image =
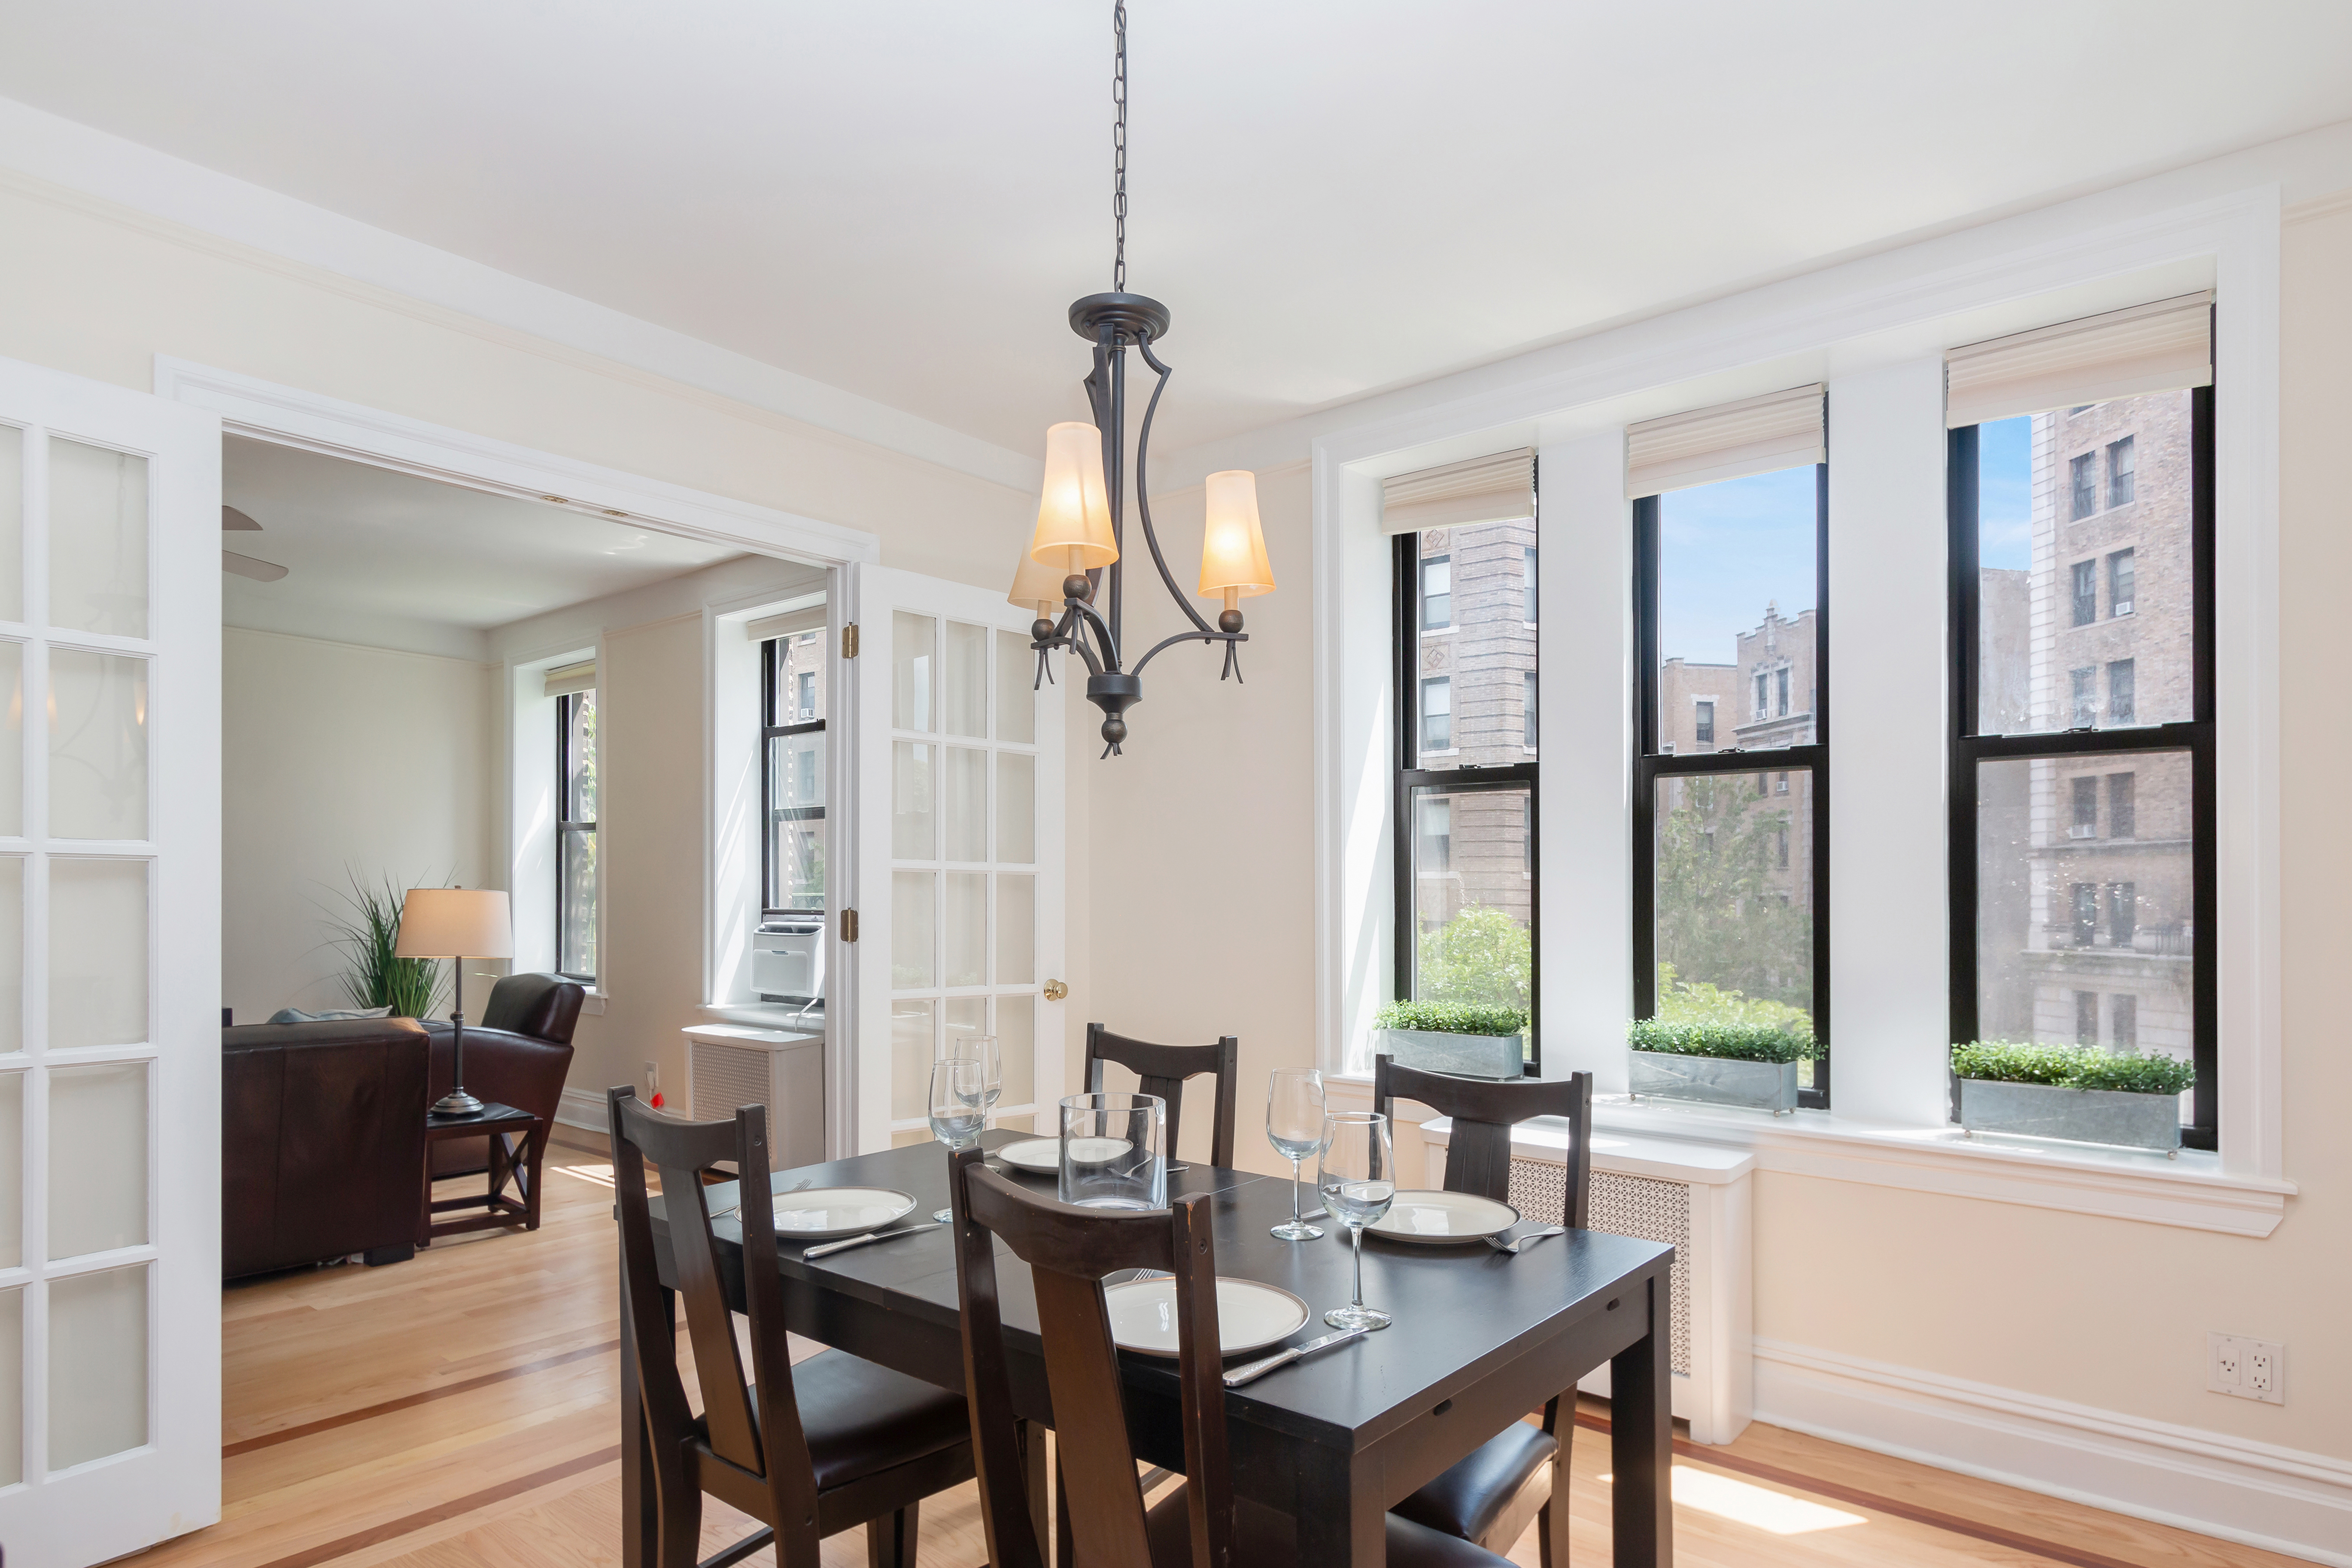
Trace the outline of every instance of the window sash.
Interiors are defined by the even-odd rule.
[[[783,823],[813,822],[821,842],[827,809],[824,806],[791,808],[779,805],[783,794],[777,772],[773,739],[827,731],[825,719],[798,720],[801,705],[785,706],[783,654],[791,632],[762,641],[761,659],[761,670],[760,765],[761,784],[761,917],[810,912],[793,909],[783,901],[784,869],[781,853]],[[813,679],[816,672],[799,672],[803,679]],[[795,753],[812,758],[814,753]]]
[[[575,714],[583,697],[593,693],[592,686],[556,696],[557,745],[555,748],[557,811],[556,834],[555,971],[566,977],[593,985],[596,979],[593,965],[588,971],[563,968],[563,962],[574,946],[568,914],[571,904],[569,845],[574,836],[595,837],[597,822],[573,816],[578,805],[573,743]],[[588,933],[590,952],[594,952],[594,931]]]
[[[2218,869],[2216,730],[2214,716],[2214,389],[2209,383],[2191,391],[2192,719],[2156,725],[2028,735],[1987,735],[1978,733],[1979,634],[1978,508],[1978,427],[1969,424],[1950,429],[1948,440],[1949,707],[1955,718],[1949,750],[1948,881],[1951,891],[1949,1030],[1955,1041],[1977,1038],[1979,956],[1977,951],[1979,764],[1991,759],[2184,751],[2190,757],[2193,846],[2193,1058],[2199,1073],[2183,1145],[2208,1151],[2218,1147]],[[2110,795],[2109,833],[2116,821]],[[2074,674],[2095,678],[2095,669]]]
[[[1834,1049],[1831,1023],[1830,745],[1828,467],[1815,464],[1816,595],[1812,742],[1767,750],[1669,753],[1661,747],[1659,630],[1660,498],[1654,495],[1633,501],[1635,550],[1634,614],[1637,727],[1633,788],[1634,1017],[1648,1018],[1656,1011],[1656,799],[1658,779],[1671,776],[1756,774],[1763,796],[1768,774],[1779,771],[1783,791],[1788,772],[1809,770],[1811,779],[1812,1021],[1822,1051],[1813,1061],[1813,1084],[1800,1091],[1801,1105],[1827,1110],[1832,1103]],[[1768,673],[1758,671],[1755,688],[1756,718],[1767,718]]]

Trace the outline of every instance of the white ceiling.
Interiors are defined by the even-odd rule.
[[[1985,0],[1958,8],[1858,0],[1689,0],[1671,6],[1540,0],[1443,5],[1423,0],[1135,0],[1132,20],[1130,284],[1172,308],[1162,445],[1179,448],[1980,217],[2352,117],[2352,5],[2327,0],[2218,6],[2182,0]],[[693,5],[318,5],[301,0],[116,0],[100,5],[46,1],[10,8],[0,93],[1034,455],[1045,422],[1074,414],[1087,353],[1064,323],[1069,299],[1108,286],[1108,5],[819,5],[802,0],[699,0]]]
[[[656,582],[732,557],[726,549],[527,501],[496,496],[295,448],[232,437],[224,441],[223,499],[261,523],[262,532],[224,533],[224,548],[289,568],[289,576],[270,584],[224,575],[224,614],[229,624],[338,637],[342,640],[478,657],[482,632],[552,610]]]

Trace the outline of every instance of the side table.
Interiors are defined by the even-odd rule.
[[[535,1231],[541,1224],[540,1184],[543,1150],[543,1129],[541,1117],[509,1105],[488,1102],[478,1112],[462,1114],[425,1113],[425,1158],[417,1243],[421,1248],[442,1237],[518,1225]],[[481,1195],[434,1199],[429,1150],[434,1144],[451,1139],[487,1136],[488,1145],[487,1190]],[[478,1208],[488,1212],[436,1221],[436,1214]]]

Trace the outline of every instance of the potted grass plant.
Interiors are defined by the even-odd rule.
[[[2195,1064],[2168,1056],[2115,1052],[2096,1047],[1977,1040],[1952,1046],[1949,1064],[1958,1082],[1961,1126],[1968,1134],[1990,1132],[2158,1150],[2176,1156],[2180,1145],[2179,1095],[2195,1085]]]
[[[363,1010],[390,1007],[393,1016],[423,1019],[429,1015],[438,997],[441,982],[437,966],[430,959],[397,956],[396,946],[405,890],[387,876],[380,885],[364,883],[353,873],[344,899],[349,910],[328,917],[331,941],[344,949],[348,962],[343,982],[353,1007]]]
[[[1375,1051],[1391,1056],[1399,1064],[1461,1076],[1506,1079],[1523,1075],[1528,1012],[1521,1008],[1461,1002],[1401,1000],[1384,1005],[1376,1019]]]
[[[1635,1019],[1629,1026],[1629,1093],[1635,1099],[1653,1097],[1769,1111],[1775,1114],[1790,1114],[1799,1107],[1800,1065],[1819,1054],[1811,1031],[1788,1025],[1741,1021]]]

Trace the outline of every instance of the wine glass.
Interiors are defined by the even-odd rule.
[[[1327,1312],[1324,1322],[1334,1328],[1378,1330],[1391,1323],[1391,1314],[1363,1304],[1361,1279],[1361,1238],[1364,1227],[1382,1218],[1391,1207],[1396,1189],[1390,1119],[1380,1113],[1348,1112],[1327,1115],[1318,1170],[1318,1185],[1327,1210],[1349,1227],[1354,1249],[1354,1300],[1350,1305]]]
[[[1003,1082],[1002,1053],[997,1038],[990,1034],[965,1037],[954,1042],[953,1053],[980,1062],[984,1092],[983,1128],[987,1125],[1003,1093]]]
[[[952,1151],[969,1147],[979,1141],[986,1115],[988,1098],[983,1065],[971,1057],[950,1056],[937,1060],[932,1068],[929,1103],[929,1121],[934,1138]],[[933,1212],[933,1219],[943,1224],[952,1218],[952,1207]]]
[[[1322,1148],[1326,1106],[1324,1087],[1318,1069],[1281,1068],[1272,1072],[1266,1115],[1266,1134],[1273,1147],[1292,1164],[1293,1214],[1288,1221],[1271,1227],[1271,1234],[1277,1239],[1298,1240],[1321,1238],[1324,1230],[1307,1222],[1300,1214],[1298,1193],[1302,1159]]]

